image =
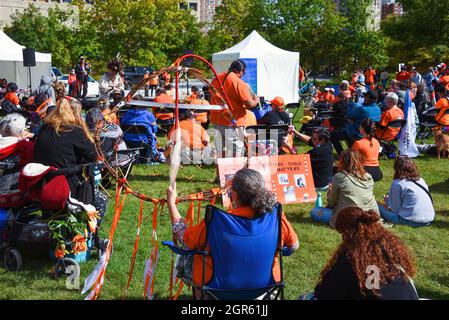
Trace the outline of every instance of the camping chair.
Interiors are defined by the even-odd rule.
[[[382,151],[381,152],[386,158],[388,161],[389,157],[388,150],[392,150],[396,147],[394,143],[396,140],[397,142],[397,137],[391,140],[384,140],[383,137],[387,130],[388,129],[402,129],[406,125],[407,121],[404,119],[396,119],[398,120],[393,120],[388,123],[387,126],[383,127],[379,125],[379,128],[383,129],[381,136],[379,137],[378,138],[382,147]],[[396,157],[397,157],[399,153],[399,149],[397,147],[396,149]]]
[[[210,251],[190,251],[182,250],[174,246],[172,242],[163,242],[163,245],[167,246],[177,254],[186,255],[202,255],[203,276],[201,285],[192,284],[194,300],[198,298],[195,292],[200,292],[200,300],[206,296],[216,300],[253,300],[257,298],[265,300],[284,299],[283,269],[282,256],[291,254],[290,250],[281,248],[281,218],[282,208],[281,204],[276,204],[272,212],[252,219],[236,216],[210,205],[206,209],[205,221],[206,229],[206,241]],[[213,267],[212,279],[205,284],[206,256],[212,257]],[[279,254],[280,282],[275,281],[272,274],[273,260]]]
[[[422,114],[422,120],[419,127],[418,133],[418,137],[422,138],[421,139],[422,144],[425,144],[427,138],[432,135],[433,132],[436,128],[444,126],[444,124],[441,124],[436,118],[440,110],[441,109],[432,108],[425,110]],[[449,114],[449,109],[447,109],[444,113],[443,115],[445,115]]]
[[[131,125],[122,125],[121,127],[123,131],[124,135],[126,133],[130,134],[143,135],[143,134],[148,135],[148,128],[142,125],[133,124]],[[155,155],[153,154],[152,147],[151,145],[142,141],[141,142],[141,147],[137,148],[141,151],[139,151],[139,156],[140,160],[143,158],[140,153],[144,147],[149,147],[150,149],[150,159],[153,159]],[[126,144],[126,139],[124,139]]]

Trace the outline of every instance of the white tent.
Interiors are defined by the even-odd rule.
[[[13,40],[0,30],[0,78],[5,78],[9,82],[15,82],[21,88],[27,89],[29,86],[29,74],[28,67],[23,67],[23,54],[22,50],[26,47],[20,45]],[[40,85],[40,79],[42,75],[50,75],[51,71],[51,54],[39,53],[35,52],[36,66],[31,68],[31,82],[33,91]]]
[[[299,77],[299,52],[290,52],[276,47],[267,41],[254,30],[249,36],[234,46],[224,51],[213,54],[212,59],[214,68],[220,73],[227,71],[232,62],[237,59],[242,59],[247,65],[246,73],[242,80],[248,82],[254,92],[259,96],[263,96],[267,101],[277,96],[283,97],[286,103],[297,102],[299,97],[298,93]]]

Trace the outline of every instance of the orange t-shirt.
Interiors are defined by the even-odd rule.
[[[299,82],[304,82],[305,80],[305,74],[302,68],[301,70],[300,68],[299,73]]]
[[[111,112],[110,108],[102,111],[105,120],[108,122],[116,124],[119,124],[119,120],[116,114],[116,113]]]
[[[15,105],[17,105],[16,106],[20,104],[20,101],[16,93],[14,92],[7,92],[5,96],[4,95],[4,99],[9,101]]]
[[[201,125],[197,124],[194,119],[184,120],[179,122],[179,127],[181,130],[181,139],[184,145],[188,146],[192,149],[202,149],[207,146],[209,141],[209,137],[205,129]],[[174,142],[176,141],[176,134],[175,129],[176,128],[172,127],[168,134],[169,139]]]
[[[150,83],[150,79],[149,81],[150,75],[146,74],[145,74],[143,78],[145,79],[149,79],[148,80],[145,84],[145,85],[149,85]]]
[[[203,248],[206,244],[206,230],[204,218],[200,223],[195,226],[186,229],[183,240],[189,249],[194,250]],[[298,242],[298,238],[294,230],[283,213],[282,214],[281,222],[282,246],[292,247]],[[202,281],[202,267],[203,265],[201,256],[196,255],[194,256],[193,271],[193,280],[196,285],[201,285]],[[253,219],[255,215],[253,208],[248,207],[238,207],[240,208],[233,209],[228,212],[237,216]],[[213,266],[211,256],[206,256],[205,284],[211,280]],[[280,281],[280,271],[278,258],[276,254],[273,265],[273,276],[275,281]],[[209,251],[208,245],[205,250]]]
[[[208,121],[208,112],[203,110],[200,110],[196,112],[196,114],[195,119],[200,122],[203,123],[207,123]],[[209,102],[206,100],[198,99],[194,99],[189,101],[189,103],[195,105],[209,105]]]
[[[153,113],[157,119],[162,120],[169,120],[173,118],[174,116],[173,112],[169,109],[164,109],[165,112],[161,111],[161,109],[159,108],[153,108]],[[165,93],[161,93],[160,95],[155,97],[153,101],[158,103],[162,103],[173,104],[174,102],[173,98]],[[169,110],[171,111],[167,111],[167,110]]]
[[[376,71],[372,69],[373,70],[368,70],[365,74],[366,82],[369,83],[370,83],[374,84],[375,80]]]
[[[397,73],[396,80],[399,81],[403,82],[409,80],[411,77],[411,73],[407,71],[401,71]]]
[[[252,111],[247,109],[246,113],[246,117],[247,121],[245,127],[252,126],[258,125],[257,124],[257,120],[255,115]]]
[[[244,102],[249,100],[251,96],[250,93],[249,86],[234,73],[232,72],[226,77],[226,72],[218,75],[219,79],[223,82],[225,76],[224,88],[232,106],[228,106],[233,115],[233,116],[236,121],[237,126],[246,126],[246,109]],[[212,124],[227,126],[232,126],[232,118],[225,109],[220,111],[211,111],[210,120]],[[223,103],[219,96],[212,93],[211,104],[216,105],[223,105]],[[220,87],[218,79],[214,79],[211,84],[218,89]]]
[[[444,114],[449,107],[449,99],[445,97],[440,99],[439,99],[435,106],[436,109],[441,109],[435,118],[439,123],[446,126],[447,125],[449,125],[449,114]]]
[[[353,144],[352,149],[360,152],[364,155],[365,159],[364,166],[372,167],[376,167],[380,165],[378,159],[380,151],[380,144],[377,139],[373,138],[370,142],[368,138],[364,138],[362,139],[357,141]]]
[[[402,110],[396,106],[394,106],[394,107],[384,112],[381,117],[380,126],[385,127],[392,121],[395,120],[404,119],[404,114]],[[382,140],[391,141],[389,140],[394,140],[398,134],[400,130],[400,128],[387,128],[386,131],[384,128],[378,128],[376,131],[376,137],[380,138],[381,136]],[[384,130],[386,132],[382,135],[382,134]]]

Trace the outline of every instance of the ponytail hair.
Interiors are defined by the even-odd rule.
[[[276,202],[274,194],[265,188],[263,176],[259,172],[252,169],[245,168],[238,171],[234,176],[232,182],[232,189],[237,195],[239,201],[242,206],[248,206],[255,210],[257,217],[267,213],[271,212]]]
[[[370,146],[372,147],[373,145],[372,141],[375,136],[376,126],[373,120],[369,118],[365,118],[361,123],[361,126],[363,129],[370,142]]]

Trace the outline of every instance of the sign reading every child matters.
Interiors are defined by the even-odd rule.
[[[254,157],[250,158],[248,167],[261,173],[264,178],[265,184],[265,188],[273,192],[278,200],[282,204],[292,204],[312,202],[316,201],[317,195],[315,189],[309,155],[287,155],[283,156],[270,156]],[[242,169],[247,161],[247,158],[218,158],[218,164],[221,187],[223,187],[232,180],[233,176],[238,170]],[[223,206],[228,209],[231,207],[230,195],[226,193],[223,197]]]

